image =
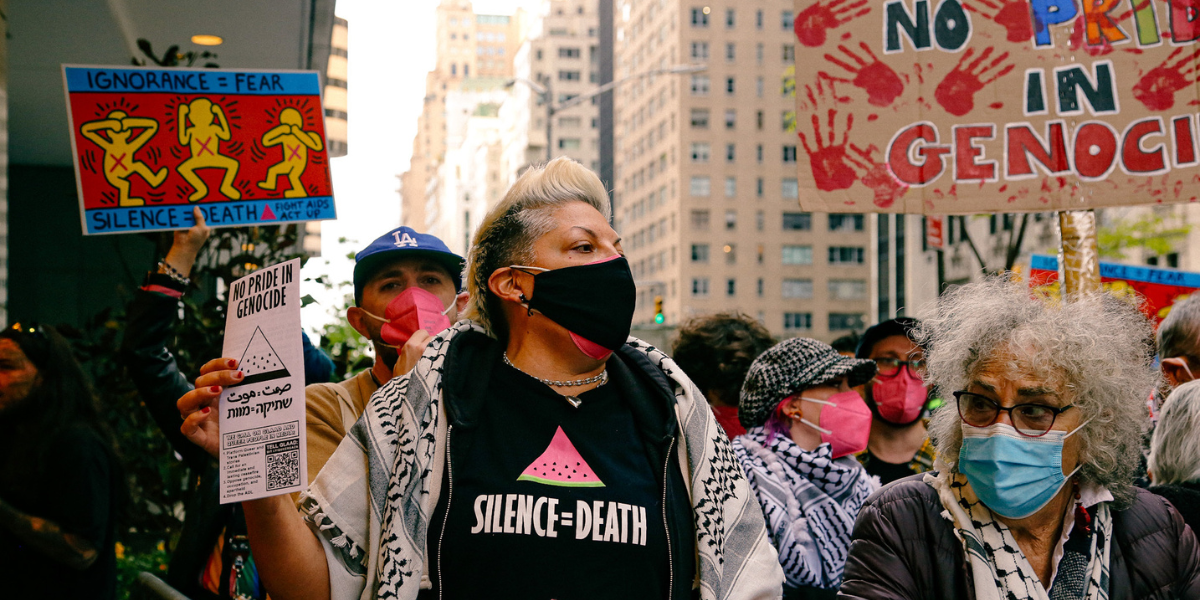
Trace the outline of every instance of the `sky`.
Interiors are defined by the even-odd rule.
[[[346,255],[359,250],[400,223],[399,175],[407,169],[424,95],[425,75],[435,65],[435,0],[337,0],[335,13],[348,21],[348,115],[348,156],[331,160],[337,220],[322,222],[322,256],[309,260],[302,272],[307,279],[325,275],[334,283],[352,280],[353,260]],[[341,306],[341,291],[326,291],[316,283],[304,282],[301,293],[312,295],[318,302],[303,309],[304,328],[313,333],[325,324],[343,315],[330,311]],[[519,6],[532,12],[540,3],[536,0],[476,0],[473,5],[477,13],[513,14]]]

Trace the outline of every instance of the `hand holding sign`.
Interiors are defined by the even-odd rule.
[[[218,401],[224,388],[239,383],[245,376],[237,369],[237,361],[229,358],[220,358],[209,361],[201,368],[200,375],[195,381],[195,388],[177,400],[177,407],[183,419],[180,429],[185,437],[214,457],[218,457],[220,446],[220,435],[217,409]]]

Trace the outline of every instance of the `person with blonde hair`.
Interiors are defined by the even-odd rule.
[[[629,336],[635,302],[633,278],[610,219],[608,197],[597,176],[573,161],[561,158],[526,172],[481,222],[468,257],[469,317],[433,338],[413,370],[383,385],[300,502],[303,520],[283,497],[243,502],[252,547],[264,585],[273,598],[416,598],[424,590],[442,598],[778,598],[783,576],[758,509],[733,451],[698,389],[666,354]],[[210,402],[200,394],[180,398],[184,434],[216,455],[217,433]],[[232,384],[237,373],[214,361],[201,371],[197,388]]]
[[[1169,500],[1181,514],[1188,525],[1194,530],[1200,525],[1200,434],[1200,381],[1191,380],[1180,385],[1173,390],[1161,407],[1158,422],[1151,439],[1148,468],[1153,484],[1150,491]]]

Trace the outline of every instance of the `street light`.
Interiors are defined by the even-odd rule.
[[[553,98],[549,84],[543,85],[525,78],[514,78],[507,81],[505,87],[512,87],[517,83],[521,83],[527,86],[540,97],[546,108],[546,161],[552,160],[552,124],[555,114],[563,110],[573,107],[604,93],[632,80],[662,74],[683,74],[703,72],[708,68],[706,64],[686,64],[657,69],[627,76],[600,86],[586,93],[574,97],[556,106],[553,102]]]

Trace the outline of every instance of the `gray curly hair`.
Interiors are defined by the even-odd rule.
[[[913,333],[914,339],[928,348],[926,380],[940,397],[948,400],[932,417],[929,434],[938,452],[938,469],[957,472],[957,460],[962,441],[962,426],[952,392],[965,389],[983,366],[998,360],[1011,372],[1044,379],[1080,410],[1080,422],[1087,422],[1076,435],[1080,441],[1080,479],[1102,485],[1113,494],[1118,508],[1127,507],[1134,498],[1133,482],[1141,455],[1141,440],[1148,424],[1146,398],[1158,382],[1158,371],[1152,367],[1153,335],[1150,323],[1135,306],[1106,294],[1092,294],[1066,304],[1032,297],[1028,288],[1018,282],[998,277],[958,288],[939,299],[933,317],[925,319]]]

